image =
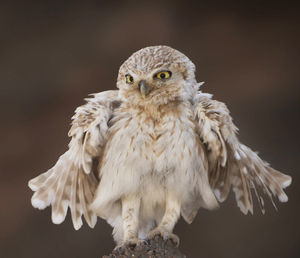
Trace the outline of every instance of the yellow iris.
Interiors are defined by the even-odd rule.
[[[167,79],[171,77],[171,72],[169,71],[164,71],[157,73],[155,76],[156,78],[161,79]]]
[[[131,75],[127,74],[126,76],[125,74],[126,83],[128,84],[132,84],[134,81],[133,77]]]

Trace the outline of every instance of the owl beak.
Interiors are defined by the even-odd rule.
[[[145,80],[141,80],[138,84],[140,92],[143,98],[144,98],[150,93],[151,89],[147,84]]]

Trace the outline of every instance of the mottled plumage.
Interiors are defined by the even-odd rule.
[[[81,227],[83,214],[90,227],[94,227],[98,216],[106,220],[114,229],[114,238],[118,245],[139,243],[140,240],[158,234],[172,239],[178,243],[179,239],[172,231],[180,215],[190,224],[193,220],[199,208],[214,209],[228,197],[231,187],[235,193],[237,204],[243,213],[253,212],[252,191],[256,196],[264,213],[264,203],[260,192],[266,193],[274,204],[273,197],[278,197],[279,201],[285,202],[289,199],[282,189],[291,184],[291,177],[274,170],[253,151],[239,142],[236,133],[237,129],[233,123],[225,104],[212,99],[211,95],[198,91],[201,84],[196,82],[194,64],[184,55],[178,51],[166,46],[156,46],[142,49],[132,55],[120,68],[117,83],[118,89],[95,94],[87,100],[87,104],[76,109],[69,135],[71,139],[68,151],[60,157],[55,166],[45,173],[29,181],[29,187],[35,192],[32,198],[32,205],[41,210],[52,204],[52,221],[57,224],[63,222],[69,206],[75,230]]]

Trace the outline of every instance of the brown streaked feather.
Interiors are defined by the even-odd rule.
[[[94,194],[96,190],[96,187],[97,183],[95,184],[90,184],[90,182],[88,181],[93,181],[97,182],[97,179],[94,177],[96,176],[93,176],[89,177],[90,180],[83,180],[83,189],[84,193],[83,195],[85,199],[85,202],[89,204],[92,203]],[[85,206],[87,207],[85,218],[89,226],[92,228],[94,227],[97,221],[97,217],[95,213],[91,210],[90,205]]]
[[[98,94],[94,94],[94,98],[88,99],[88,103],[76,109],[69,134],[72,138],[69,145],[69,150],[60,157],[55,166],[43,174],[29,181],[29,187],[35,192],[32,198],[32,205],[37,208],[43,209],[52,204],[52,221],[57,224],[62,223],[66,217],[68,206],[70,209],[71,215],[74,227],[77,231],[82,225],[82,216],[83,214],[89,226],[94,227],[97,220],[96,214],[93,213],[89,207],[92,201],[98,182],[92,170],[93,158],[101,156],[107,137],[108,123],[112,115],[112,108],[119,106],[112,103],[118,103],[118,91],[109,91]]]
[[[55,195],[54,199],[52,203],[52,219],[53,223],[58,224],[59,224],[64,220],[67,213],[68,202],[68,198],[69,192],[68,194],[66,187],[66,183],[69,175],[69,169],[68,167],[64,167],[62,168],[58,167],[57,169],[59,170],[61,169],[61,175],[59,179],[57,181]]]
[[[214,191],[219,201],[224,201],[227,197],[231,187],[235,193],[237,203],[242,212],[247,215],[248,211],[253,212],[253,203],[251,190],[253,190],[258,200],[261,209],[264,214],[264,203],[263,198],[258,190],[259,187],[263,193],[267,194],[275,208],[274,196],[278,198],[280,202],[286,202],[288,198],[283,189],[291,183],[291,177],[271,168],[269,164],[260,159],[257,154],[247,147],[239,142],[236,135],[237,129],[233,123],[225,104],[211,99],[211,95],[199,93],[195,100],[195,120],[199,123],[198,131],[199,135],[207,149],[207,155],[209,163],[209,174],[210,184]]]

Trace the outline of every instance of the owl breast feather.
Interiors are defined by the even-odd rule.
[[[174,115],[165,116],[159,123],[148,118],[141,114],[138,116],[132,116],[122,113],[115,117],[114,123],[110,129],[108,140],[105,149],[100,170],[101,181],[97,190],[93,206],[97,211],[98,215],[105,218],[110,217],[112,212],[117,210],[116,215],[121,211],[121,207],[117,208],[120,198],[125,195],[132,194],[146,197],[150,191],[154,189],[161,194],[161,199],[156,196],[153,201],[159,203],[164,203],[164,191],[174,191],[181,199],[182,203],[193,202],[195,198],[209,203],[206,206],[216,205],[216,200],[209,186],[207,174],[207,162],[198,136],[195,132],[195,127],[190,115],[190,110],[186,110],[180,118]]]

